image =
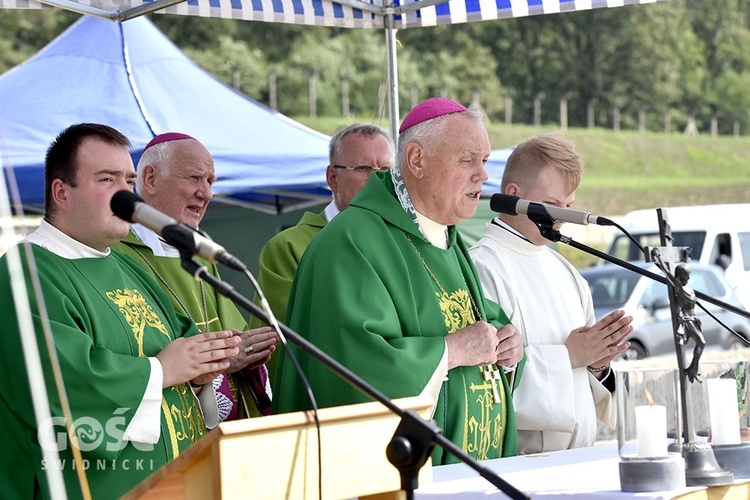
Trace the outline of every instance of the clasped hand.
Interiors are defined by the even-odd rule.
[[[572,368],[588,367],[597,368],[607,365],[617,356],[630,346],[629,342],[620,343],[634,330],[631,324],[633,317],[625,315],[624,310],[616,310],[609,314],[593,325],[580,327],[572,331],[566,340],[565,345],[568,351]]]
[[[519,331],[514,326],[510,324],[497,328],[483,321],[478,321],[447,336],[446,341],[448,349],[448,365],[449,369],[459,366],[477,366],[495,364],[503,366],[511,366],[517,364],[524,356],[523,341]]]
[[[280,339],[276,331],[272,327],[269,326],[245,331],[231,330],[233,334],[241,339],[239,346],[239,354],[229,359],[231,365],[226,371],[231,374],[243,369],[253,369],[261,366],[269,361],[278,344]]]
[[[222,372],[233,373],[245,368],[255,368],[266,363],[278,344],[279,338],[274,329],[269,326],[246,331],[232,330],[216,332],[209,332],[185,338],[181,337],[170,343],[157,355],[163,370],[163,388],[190,381],[194,384],[201,385],[209,383]]]

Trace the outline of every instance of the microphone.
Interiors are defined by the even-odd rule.
[[[148,204],[136,194],[127,190],[121,190],[114,194],[110,203],[111,209],[116,216],[126,221],[139,223],[156,232],[167,242],[182,252],[187,251],[193,255],[197,255],[211,262],[218,262],[240,271],[244,271],[246,267],[241,261],[226,251],[223,247],[193,228],[179,222]]]
[[[492,195],[490,202],[491,211],[512,215],[528,215],[529,211],[538,210],[544,210],[556,221],[573,223],[583,225],[593,224],[607,226],[616,224],[609,219],[586,212],[564,208],[557,207],[545,204],[524,200],[516,196],[499,193]]]

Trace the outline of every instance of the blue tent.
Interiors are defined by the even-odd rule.
[[[217,174],[214,193],[217,200],[251,207],[270,213],[280,213],[324,202],[331,197],[324,177],[328,159],[328,138],[285,117],[242,95],[205,72],[190,60],[144,16],[122,23],[84,16],[36,55],[0,77],[0,156],[5,172],[12,167],[24,206],[43,203],[43,166],[45,150],[58,133],[70,124],[81,122],[105,123],[123,132],[132,142],[135,162],[151,138],[162,132],[178,131],[192,135],[205,144],[214,157]]]

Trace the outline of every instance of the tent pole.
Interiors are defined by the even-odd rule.
[[[67,494],[62,468],[55,464],[60,464],[59,451],[56,446],[51,409],[37,337],[32,315],[32,310],[21,258],[22,249],[29,252],[28,246],[19,243],[10,247],[6,254],[11,293],[15,305],[16,315],[27,379],[32,390],[30,395],[35,419],[38,423],[37,438],[40,444],[43,462],[48,465],[44,468],[50,498],[54,500],[67,500]],[[11,186],[7,185],[5,175],[0,170],[0,237],[15,235],[15,230],[12,226],[12,216],[10,196]],[[91,499],[87,483],[81,492],[86,499]],[[15,184],[15,179],[12,173],[11,166],[7,165],[9,172],[9,181]],[[85,483],[85,472],[79,471],[79,480],[82,476]],[[36,271],[30,264],[29,273]],[[5,154],[4,141],[0,146]],[[19,198],[16,187],[14,195]],[[41,440],[48,445],[41,446]],[[77,469],[82,463],[76,462]],[[72,417],[65,421],[72,422]],[[17,214],[23,215],[20,209]],[[2,163],[3,170],[7,167]]]
[[[390,133],[394,144],[397,148],[398,132],[398,128],[400,120],[399,113],[398,79],[396,45],[396,31],[394,28],[395,9],[390,6],[385,8],[385,30],[386,46],[388,87],[389,107],[389,125]]]

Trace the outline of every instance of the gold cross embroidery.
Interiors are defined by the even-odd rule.
[[[218,316],[214,318],[207,321],[197,322],[196,321],[196,326],[202,331],[210,331],[209,325],[211,324],[219,321],[219,320]],[[205,327],[207,328],[202,328]]]
[[[487,367],[481,368],[484,380],[488,382],[491,386],[493,394],[493,400],[495,404],[501,403],[501,399],[496,385],[494,381],[500,381],[501,377],[498,369],[488,365]],[[501,382],[498,382],[499,385]]]
[[[477,385],[473,383],[470,384],[470,389],[474,391],[482,389],[485,390],[492,390],[493,401],[496,405],[502,403],[502,401],[498,387],[501,383],[501,377],[499,371],[491,366],[484,367],[479,367],[483,378],[487,383],[481,385]],[[496,386],[495,381],[498,381]],[[501,385],[500,388],[502,390]]]

